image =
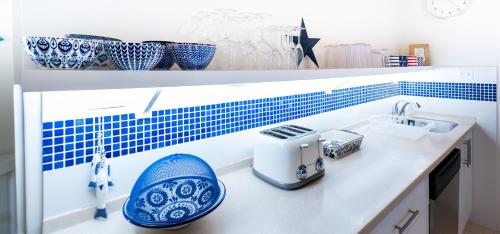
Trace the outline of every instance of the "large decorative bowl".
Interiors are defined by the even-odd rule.
[[[102,44],[96,41],[84,39],[45,37],[28,36],[23,38],[25,50],[31,57],[33,62],[34,62],[43,68],[54,69],[85,69],[92,65],[96,58],[99,51],[102,50]]]
[[[161,60],[165,50],[165,46],[159,43],[130,43],[126,42],[106,41],[104,45],[105,50],[110,59],[115,66],[122,70],[150,70],[154,68],[159,62]]]
[[[109,57],[106,53],[103,46],[99,46],[97,53],[97,57],[92,66],[93,67],[107,69],[111,69],[114,67],[112,63],[109,59]],[[93,40],[101,43],[102,44],[107,41],[122,41],[120,40],[115,38],[99,36],[80,34],[66,34],[65,37],[68,38],[85,39],[89,40]]]
[[[203,70],[209,65],[213,58],[216,50],[216,46],[209,44],[185,43],[177,43],[173,45],[175,61],[182,70]]]
[[[223,183],[217,179],[215,174],[208,164],[201,159],[195,156],[187,154],[175,154],[163,158],[150,165],[140,176],[136,182],[131,192],[130,196],[124,204],[123,209],[124,217],[133,224],[147,228],[177,229],[185,227],[192,222],[205,216],[217,208],[221,203],[225,196],[225,187]]]
[[[164,54],[162,58],[155,68],[156,69],[165,70],[169,70],[174,64],[175,63],[173,50],[173,46],[175,43],[176,42],[166,41],[145,41],[146,43],[150,42],[163,44],[165,46],[165,50]]]

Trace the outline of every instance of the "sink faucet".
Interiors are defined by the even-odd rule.
[[[400,115],[399,112],[399,104],[406,101],[403,100],[400,100],[394,104],[392,111],[392,115]]]
[[[421,108],[421,106],[418,102],[414,102],[401,100],[397,102],[396,103],[393,108],[392,113],[393,115],[402,116],[400,115],[405,115],[406,109],[409,106],[414,106],[417,108]],[[403,103],[404,101],[404,103],[400,109],[399,105],[401,103]]]

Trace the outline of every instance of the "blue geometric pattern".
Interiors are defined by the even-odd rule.
[[[496,102],[496,94],[497,96],[496,84],[465,83],[457,83],[435,82],[417,82],[401,81],[400,83],[401,95],[410,96],[416,96],[440,98],[455,99],[467,100],[484,101]]]
[[[92,65],[92,66],[96,67],[105,68],[109,68],[109,69],[113,68],[113,65],[105,51],[103,46],[102,46],[98,49],[97,53],[97,57]],[[101,43],[102,44],[107,41],[121,41],[118,39],[108,37],[96,36],[92,35],[76,34],[66,34],[65,37],[68,38],[72,38],[90,40],[97,41]]]
[[[182,70],[203,70],[209,65],[213,58],[216,50],[216,46],[208,44],[184,43],[177,43],[173,45],[173,49],[175,61]]]
[[[23,40],[25,50],[27,54],[31,56],[32,61],[43,68],[56,69],[85,69],[92,65],[99,53],[103,50],[101,42],[92,40],[71,38],[38,37],[24,37]]]
[[[105,151],[108,152],[108,157],[117,157],[223,135],[319,114],[356,105],[399,95],[399,85],[392,83],[379,84],[334,90],[331,94],[319,92],[223,103],[153,111],[151,118],[144,118],[138,119],[131,113],[104,117],[104,137]],[[96,137],[98,118],[85,118],[43,123],[43,171],[63,168],[90,162],[97,142]]]
[[[115,66],[122,70],[150,70],[154,68],[161,60],[165,52],[165,46],[160,43],[131,43],[116,41],[106,41],[104,44],[105,51],[109,58]]]
[[[132,223],[140,226],[156,228],[164,228],[176,226],[191,222],[202,217],[217,208],[223,200],[225,196],[225,187],[223,183],[219,181],[211,167],[203,160],[193,155],[183,154],[175,154],[161,158],[144,170],[135,183],[129,197],[125,203],[123,209],[123,213],[126,219]]]
[[[200,213],[204,212],[213,206],[218,201],[220,192],[217,181],[210,180],[201,177],[186,178],[169,180],[170,183],[175,185],[171,187],[166,187],[164,183],[159,183],[149,188],[128,201],[125,209],[130,219],[143,225],[153,225],[158,224],[175,226],[178,222],[189,219]],[[147,213],[147,215],[142,214]]]
[[[151,42],[158,43],[164,45],[165,50],[161,60],[159,62],[154,68],[155,69],[169,70],[174,64],[175,63],[174,56],[173,48],[174,42],[166,41],[144,41],[143,43]]]
[[[333,93],[317,92],[230,102],[153,111],[150,118],[136,118],[135,114],[129,113],[104,117],[105,126],[104,139],[105,148],[108,157],[113,158],[218,136],[297,119],[358,105],[399,95],[432,97],[487,101],[496,101],[496,84],[476,84],[413,82],[403,81],[398,83],[386,83],[332,90]],[[74,119],[43,123],[43,171],[48,171],[90,162],[96,143],[97,118],[88,118],[84,119]]]

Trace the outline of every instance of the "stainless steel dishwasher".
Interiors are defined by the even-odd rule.
[[[429,177],[429,184],[430,188],[429,192],[430,198],[430,212],[429,216],[430,234],[458,234],[459,191],[459,185],[460,179],[459,172],[461,163],[460,150],[458,149],[454,149],[431,173]]]

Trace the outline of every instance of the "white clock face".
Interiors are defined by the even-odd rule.
[[[427,10],[433,15],[439,18],[444,18],[442,19],[448,18],[459,15],[460,14],[470,5],[471,1],[472,0],[427,0]]]

